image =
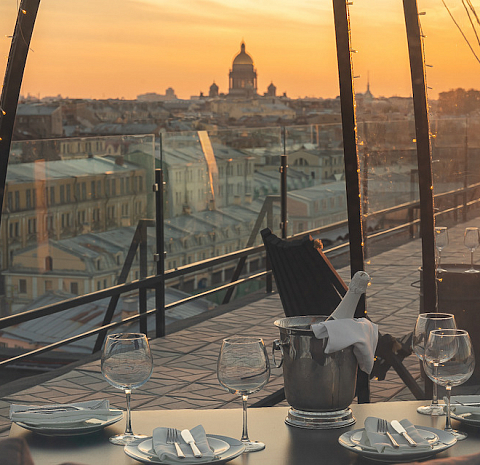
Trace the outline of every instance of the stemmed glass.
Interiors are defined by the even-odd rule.
[[[247,407],[248,395],[258,391],[264,387],[268,381],[270,374],[270,366],[264,343],[262,338],[254,337],[232,337],[223,340],[218,359],[217,366],[217,374],[220,384],[230,392],[242,396],[243,412],[243,427],[241,441],[246,447],[245,452],[252,452],[264,449],[266,444],[259,442],[250,440],[248,436],[247,423]]]
[[[449,242],[448,233],[447,227],[435,227],[435,245],[438,252],[438,260],[437,271],[445,271],[441,266],[441,251],[447,246]]]
[[[437,329],[456,329],[456,323],[453,314],[443,313],[422,313],[418,315],[413,334],[412,343],[412,348],[416,356],[423,362],[425,353],[425,348],[430,332]],[[438,404],[438,388],[435,383],[433,386],[432,400],[430,406],[422,406],[417,408],[417,412],[422,414],[435,416],[444,415],[444,411],[443,406]]]
[[[466,270],[466,272],[473,273],[478,273],[479,271],[474,268],[474,252],[479,245],[479,228],[475,227],[466,227],[464,235],[464,245],[470,250],[471,256],[471,264],[470,269]]]
[[[450,399],[452,386],[460,385],[469,379],[473,373],[475,366],[475,357],[471,340],[467,331],[456,329],[441,329],[432,331],[429,336],[425,350],[424,366],[426,374],[434,383],[445,386],[447,394],[446,417],[446,422],[445,431],[453,434],[459,440],[465,439],[468,434],[452,429],[451,424]]]
[[[108,335],[104,345],[101,361],[101,367],[102,373],[106,380],[113,386],[119,389],[123,389],[126,395],[127,408],[126,415],[126,425],[124,433],[109,438],[110,442],[119,445],[125,445],[136,439],[146,438],[148,436],[133,434],[131,423],[131,410],[130,406],[131,394],[131,390],[140,387],[150,378],[153,368],[153,362],[147,337],[141,333],[118,333]]]

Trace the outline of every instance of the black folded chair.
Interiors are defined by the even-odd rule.
[[[287,241],[279,238],[267,228],[261,231],[262,237],[280,298],[287,317],[305,315],[327,315],[331,314],[347,291],[348,287],[335,270],[329,260],[322,251],[322,243],[318,240],[314,240],[309,236],[297,240]],[[411,353],[411,334],[399,340],[388,334],[383,335],[379,334],[379,341],[377,347],[374,367],[370,378],[384,379],[388,370],[393,367],[406,385],[417,399],[422,399],[426,396],[403,364],[403,359]],[[369,376],[359,370],[357,381],[357,398],[359,403],[370,402],[369,383]],[[273,405],[284,399],[283,392],[279,391],[264,400],[263,405]],[[356,312],[356,317],[364,316],[363,312],[359,307]]]

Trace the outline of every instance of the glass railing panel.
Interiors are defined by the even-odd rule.
[[[251,129],[207,131],[163,134],[159,157],[164,171],[165,183],[165,269],[170,270],[241,250],[245,248],[261,244],[260,230],[268,226],[279,235],[280,203],[271,197],[280,195],[280,179],[279,174],[280,156],[283,152],[281,128],[263,129]],[[217,265],[209,269],[168,281],[167,285],[188,293],[198,293],[230,281],[236,269],[237,260]],[[264,257],[255,255],[247,258],[240,275],[251,274],[265,269]],[[264,284],[258,282],[239,285],[234,293],[237,297],[257,289]],[[208,298],[217,303],[223,299],[224,291]],[[261,221],[255,230],[259,216]]]
[[[311,234],[315,238],[321,239],[325,247],[336,245],[345,241],[348,236],[348,229],[346,223],[332,230],[327,227],[333,224],[347,221],[347,210],[342,139],[342,128],[340,124],[318,124],[305,126],[289,127],[285,128],[285,142],[288,165],[287,187],[288,191],[288,234],[298,234],[305,231],[323,228],[321,232]]]
[[[1,222],[2,308],[2,316],[34,309],[114,286],[121,274],[139,220],[153,218],[154,202],[152,186],[154,182],[154,135],[92,138],[23,141],[12,143]],[[108,303],[108,298],[91,305],[86,305],[30,322],[28,332],[24,327],[7,329],[1,337],[24,340],[25,346],[49,343],[93,328],[102,322]],[[116,319],[124,310],[128,313],[138,310],[138,304],[132,305],[128,296],[123,296],[117,308]],[[127,282],[140,278],[138,253],[125,276]],[[73,345],[81,352],[90,349],[91,341],[84,340]],[[154,272],[153,259],[148,263],[148,275]],[[155,246],[155,240],[149,240],[150,247]]]

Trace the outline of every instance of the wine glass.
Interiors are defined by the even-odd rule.
[[[102,373],[105,378],[110,384],[119,389],[124,389],[126,396],[127,407],[126,414],[126,425],[124,433],[109,438],[110,442],[119,445],[125,445],[136,439],[146,438],[148,436],[133,434],[131,423],[131,410],[130,406],[131,394],[131,390],[140,387],[150,378],[153,368],[153,362],[149,344],[146,335],[141,333],[119,333],[108,335],[104,345],[101,361],[101,367]]]
[[[456,323],[453,314],[443,313],[422,313],[418,315],[413,334],[412,343],[412,348],[416,356],[423,362],[424,360],[425,348],[430,332],[437,329],[456,329]],[[417,408],[417,412],[423,414],[437,416],[445,414],[443,406],[438,404],[438,388],[435,383],[433,386],[432,400],[430,406],[422,406]]]
[[[435,242],[436,248],[438,252],[438,260],[437,271],[446,271],[441,266],[441,251],[447,246],[449,242],[448,233],[447,227],[435,227]]]
[[[471,256],[471,264],[470,269],[466,270],[466,272],[473,273],[478,273],[479,271],[474,268],[474,252],[479,245],[479,228],[475,227],[466,227],[464,235],[464,245],[470,250]]]
[[[425,350],[424,366],[426,374],[434,383],[445,386],[447,394],[446,417],[446,422],[445,431],[451,433],[459,440],[465,439],[468,434],[455,430],[453,430],[451,426],[450,398],[452,386],[460,385],[469,379],[473,373],[475,366],[475,357],[471,340],[467,331],[456,329],[439,329],[431,332],[429,336]]]
[[[264,449],[266,444],[256,441],[251,441],[248,436],[247,423],[247,407],[248,395],[258,391],[264,387],[268,381],[270,374],[270,366],[264,343],[262,338],[254,337],[232,337],[223,340],[218,359],[217,366],[217,374],[220,384],[230,392],[242,396],[243,412],[243,427],[241,441],[246,447],[245,452],[252,452]]]

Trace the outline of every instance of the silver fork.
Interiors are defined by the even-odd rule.
[[[176,449],[177,456],[180,458],[185,458],[185,456],[179,445],[178,440],[178,433],[176,429],[172,428],[168,428],[167,433],[167,438],[166,440],[167,444],[174,444]]]
[[[394,448],[399,448],[399,444],[397,442],[393,437],[388,430],[388,428],[387,421],[383,419],[378,419],[377,426],[377,432],[384,434],[386,434],[389,439],[391,442]]]

